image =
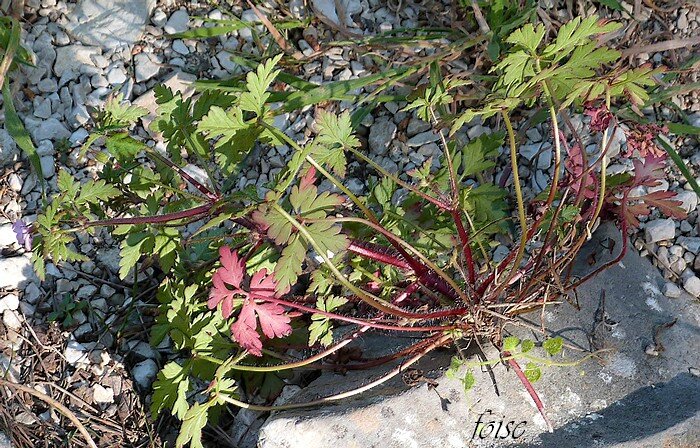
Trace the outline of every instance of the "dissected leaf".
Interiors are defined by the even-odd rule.
[[[162,410],[168,409],[173,415],[182,420],[185,416],[189,407],[187,400],[187,394],[190,388],[189,374],[190,368],[190,363],[186,362],[182,365],[175,362],[168,362],[158,374],[156,381],[153,384],[153,392],[151,408],[151,412],[154,420]]]
[[[550,356],[553,356],[561,352],[563,345],[563,338],[559,336],[547,339],[543,343],[543,347]]]
[[[262,343],[256,328],[258,320],[262,331],[268,338],[282,337],[289,335],[293,329],[289,326],[290,318],[286,316],[284,308],[277,304],[261,302],[262,299],[275,297],[276,293],[275,281],[272,274],[268,274],[266,269],[262,269],[252,277],[250,287],[250,295],[244,299],[243,306],[236,320],[231,326],[231,332],[235,340],[252,354],[256,356],[262,356]]]
[[[309,346],[313,346],[316,342],[320,342],[324,346],[328,346],[333,342],[332,327],[330,319],[328,317],[321,314],[313,314],[311,318],[312,322],[309,327]],[[322,311],[331,312],[348,302],[346,298],[331,295],[324,298],[319,297],[316,304],[316,308]]]

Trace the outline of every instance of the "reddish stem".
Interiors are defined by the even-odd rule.
[[[149,153],[166,165],[177,172],[182,177],[202,193],[209,199],[214,201],[220,199],[220,195],[210,190],[204,185],[192,177],[188,173],[168,159],[164,157],[155,151],[150,151]]]
[[[85,224],[85,226],[100,226],[123,225],[155,224],[168,222],[197,216],[206,214],[213,208],[214,204],[213,203],[209,203],[194,208],[177,212],[154,216],[123,218],[117,218],[104,220],[90,221]]]
[[[544,406],[532,384],[525,375],[517,361],[513,358],[509,358],[508,363],[514,370],[517,376],[526,389],[530,396],[533,400],[538,410],[542,416],[547,426],[549,433],[553,432],[553,427],[551,422],[545,413]],[[505,357],[512,357],[511,353],[505,350],[503,353]]]
[[[329,318],[356,324],[383,330],[395,331],[416,332],[448,331],[458,327],[454,325],[444,326],[408,327],[375,323],[369,320],[354,318],[309,307],[285,300],[260,295],[248,292],[248,295],[253,298],[274,303],[314,314],[319,314]]]
[[[372,243],[355,240],[351,240],[348,250],[365,258],[394,266],[404,270],[408,270],[413,269],[411,265],[403,259],[389,253],[386,248]]]
[[[418,281],[427,287],[436,289],[437,291],[453,300],[457,300],[459,296],[447,282],[435,273],[429,270],[420,263],[416,266],[404,260],[397,255],[389,253],[387,248],[372,243],[368,243],[355,240],[351,240],[348,250],[365,258],[394,266],[404,270],[411,270],[416,274]]]
[[[468,271],[468,278],[469,284],[473,286],[476,280],[474,263],[468,234],[465,229],[462,221],[460,211],[454,208],[451,213],[456,225],[458,233],[462,246],[464,256]],[[479,301],[479,297],[475,297],[475,301]]]

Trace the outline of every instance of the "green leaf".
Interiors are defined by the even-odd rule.
[[[536,364],[532,362],[528,362],[526,366],[524,372],[525,377],[531,382],[533,383],[537,381],[541,378],[542,373],[540,367]]]
[[[468,370],[467,370],[464,376],[461,380],[465,391],[466,392],[470,390],[474,387],[475,383],[475,378],[471,369],[470,369]]]
[[[185,362],[182,366],[175,362],[168,362],[158,374],[157,378],[153,385],[153,390],[151,411],[154,420],[162,410],[167,409],[180,420],[184,418],[189,406],[187,400],[187,394],[190,388],[189,373],[191,365],[190,362]]]
[[[545,57],[552,57],[555,62],[567,57],[575,47],[588,43],[590,38],[597,35],[614,31],[620,28],[622,24],[614,22],[605,23],[601,23],[597,16],[592,16],[582,20],[581,17],[577,17],[563,25],[558,31],[556,40],[545,48],[542,54]]]
[[[643,105],[650,99],[646,88],[657,84],[654,76],[664,72],[663,68],[652,69],[646,65],[641,67],[626,71],[617,76],[610,84],[610,93],[613,98],[622,95],[627,95],[632,102],[637,105]]]
[[[199,123],[197,127],[199,131],[209,135],[210,138],[221,136],[221,137],[215,146],[219,147],[233,139],[238,131],[247,127],[240,113],[234,109],[227,112],[222,108],[218,106],[212,106],[207,114]]]
[[[289,197],[292,206],[296,212],[305,218],[312,219],[320,219],[325,218],[326,212],[332,210],[343,202],[340,196],[327,192],[323,192],[319,196],[317,186],[312,186],[305,188],[300,188],[298,185],[293,187]]]
[[[74,180],[73,176],[66,170],[59,170],[57,184],[59,190],[65,197],[65,201],[73,201],[80,190],[80,184]]]
[[[553,356],[561,352],[563,347],[563,338],[559,336],[552,338],[548,339],[543,342],[543,347],[549,355]]]
[[[148,147],[145,144],[136,140],[127,133],[125,132],[111,135],[105,138],[105,146],[108,152],[122,163],[133,161],[137,154]]]
[[[319,245],[321,250],[325,250],[328,257],[334,256],[348,247],[348,239],[343,233],[342,235],[340,226],[335,225],[331,222],[314,222],[306,228],[312,239]]]
[[[482,173],[487,170],[495,166],[495,159],[498,155],[498,148],[503,144],[505,136],[504,132],[498,132],[490,135],[484,134],[473,140],[463,148],[459,162],[455,161],[455,164],[458,163],[462,169],[461,178],[472,176],[478,173]]]
[[[5,82],[2,87],[5,118],[5,128],[17,145],[22,149],[29,159],[40,182],[43,190],[46,182],[44,178],[39,156],[28,132],[22,122],[15,109],[9,87],[9,82]]]
[[[313,314],[311,318],[312,322],[309,327],[309,346],[313,346],[318,340],[325,348],[333,342],[332,327],[330,319],[322,314]],[[329,296],[325,298],[319,298],[316,304],[316,308],[322,311],[331,312],[348,302],[346,298],[335,296]]]
[[[459,370],[464,363],[464,362],[461,358],[457,356],[453,356],[451,359],[450,365],[445,374],[449,378],[453,379],[457,378]]]
[[[207,425],[209,408],[213,405],[210,401],[205,403],[195,403],[185,414],[181,428],[175,444],[176,448],[181,448],[190,442],[190,448],[204,448],[202,441],[202,429]]]
[[[520,342],[519,338],[515,336],[509,336],[503,339],[503,350],[506,351],[512,351],[516,349]]]
[[[619,11],[624,11],[624,8],[620,2],[616,0],[597,0],[597,3],[606,7]]]
[[[100,127],[127,127],[132,125],[140,118],[148,114],[148,110],[139,106],[135,106],[123,101],[123,94],[119,93],[106,101],[103,109],[103,113],[100,117],[99,123]]]
[[[298,235],[294,235],[288,243],[283,249],[280,257],[274,269],[275,278],[277,282],[276,287],[276,291],[280,293],[289,291],[290,287],[295,284],[299,276],[303,271],[303,263],[307,250],[306,246]]]
[[[252,112],[261,117],[265,108],[265,103],[270,95],[267,91],[270,86],[280,72],[274,69],[280,60],[282,56],[281,54],[270,59],[259,65],[256,70],[248,73],[246,77],[246,84],[247,92],[243,92],[240,97],[240,106],[242,110]]]
[[[532,54],[535,54],[537,48],[541,43],[546,31],[544,25],[540,24],[536,27],[529,23],[514,32],[506,39],[506,42],[519,46],[527,50]]]
[[[316,161],[331,168],[335,173],[342,177],[345,177],[347,161],[343,152],[349,148],[356,148],[360,146],[360,142],[353,134],[353,130],[349,113],[346,111],[339,116],[325,111],[321,111],[317,119],[317,125],[319,129],[319,133],[315,141],[317,144],[313,146],[312,155]]]
[[[700,127],[695,126],[681,123],[668,123],[667,126],[669,128],[669,132],[673,134],[680,135],[700,135]]]
[[[76,205],[93,204],[97,204],[101,201],[106,201],[111,198],[118,196],[121,192],[119,190],[111,185],[106,184],[105,180],[98,180],[96,181],[91,179],[81,186],[79,195],[75,201]]]
[[[535,344],[534,341],[530,340],[531,339],[526,339],[521,342],[521,351],[522,353],[526,353],[530,351],[534,348]]]
[[[150,253],[153,248],[154,240],[151,234],[144,232],[138,232],[140,233],[129,234],[126,239],[123,240],[120,246],[120,256],[121,258],[119,264],[120,268],[119,273],[120,279],[124,280],[128,276],[129,272],[137,263],[142,253]]]

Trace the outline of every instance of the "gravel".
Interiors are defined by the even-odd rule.
[[[659,219],[647,223],[645,227],[645,237],[647,243],[653,243],[673,239],[675,235],[675,222],[671,218],[667,219]]]
[[[99,107],[114,92],[123,92],[125,99],[150,111],[133,131],[151,145],[162,145],[162,137],[148,127],[156,111],[154,84],[163,83],[187,98],[193,94],[192,82],[199,78],[228,78],[246,71],[231,59],[231,52],[258,51],[250,28],[206,40],[169,39],[165,34],[182,32],[203,25],[199,17],[226,18],[219,9],[207,10],[205,4],[151,0],[81,0],[77,1],[27,0],[33,19],[22,40],[36,55],[36,67],[22,67],[22,84],[16,93],[17,109],[37,147],[50,194],[56,190],[56,170],[66,170],[83,180],[91,177],[100,163],[90,158],[77,159],[78,148],[87,138],[91,128],[89,107]],[[85,263],[73,263],[68,270],[47,265],[47,282],[39,283],[32,271],[29,259],[15,243],[6,222],[0,226],[0,280],[0,314],[9,311],[46,317],[52,303],[68,292],[83,300],[90,300],[94,311],[110,317],[117,307],[134,300],[127,291],[111,286],[118,282],[119,247],[105,232],[76,243],[76,249],[91,260]],[[667,219],[655,210],[643,221],[643,230],[631,236],[636,248],[652,257],[668,282],[662,289],[667,297],[680,297],[681,288],[697,296],[700,267],[700,234],[697,196],[674,170],[669,170],[666,180],[646,191],[674,191],[689,217],[682,221]],[[438,166],[442,143],[430,125],[411,113],[403,112],[406,102],[387,103],[366,116],[359,130],[368,155],[392,173],[402,174],[432,157],[434,167]],[[395,11],[378,0],[313,0],[309,2],[294,0],[287,5],[294,18],[307,19],[307,3],[341,29],[368,36],[398,28],[417,28],[425,7],[412,1]],[[326,48],[317,44],[336,37],[323,22],[308,24],[292,43],[307,57],[319,51],[318,55],[300,63],[298,76],[315,83],[352,79],[382,70],[369,56],[348,48]],[[35,217],[41,201],[41,188],[36,175],[30,173],[26,159],[20,167],[20,151],[5,130],[0,128],[0,168],[9,172],[0,206],[8,217]],[[546,187],[553,172],[551,130],[542,124],[519,130],[519,151],[524,194],[530,198]],[[72,366],[87,369],[100,363],[95,347],[108,342],[94,340],[95,316],[78,313],[79,325],[71,332],[76,338],[67,343],[64,354]],[[253,185],[264,194],[266,181],[278,173],[292,154],[288,146],[262,151],[242,171],[239,185]],[[314,107],[277,116],[273,123],[297,141],[306,141],[314,135]],[[140,388],[148,389],[157,371],[161,353],[147,353],[139,343],[134,346],[142,357],[131,372]],[[681,9],[670,25],[678,36],[691,37],[697,32],[698,16],[693,10]],[[347,186],[354,194],[366,194],[370,178],[355,162],[349,166]],[[491,123],[475,120],[454,136],[463,142],[491,132]],[[97,381],[89,386],[105,405],[118,403],[119,394],[111,385]],[[678,99],[680,107],[687,111],[691,122],[700,127],[700,101],[691,95]],[[686,147],[686,160],[695,176],[700,176],[700,154]],[[618,128],[609,149],[613,156],[626,147],[624,133]],[[253,10],[234,7],[234,14],[245,21],[259,22]],[[613,159],[610,172],[628,172],[632,167],[630,161]],[[647,54],[647,60],[662,64],[669,58],[666,53]],[[502,259],[509,247],[500,244],[493,251],[494,260]],[[92,282],[78,276],[76,270],[111,283]],[[582,129],[587,118],[570,116],[573,125]],[[584,146],[595,147],[597,137],[584,135]],[[152,269],[139,273],[139,282],[149,281]],[[350,102],[342,102],[339,110],[348,109]],[[499,165],[507,159],[502,148]],[[397,192],[392,201],[399,201],[403,193]],[[357,89],[358,97],[371,90]],[[113,401],[106,401],[111,388]],[[257,28],[264,35],[264,27],[258,23]],[[31,100],[22,93],[33,92]],[[419,56],[431,56],[424,49]]]

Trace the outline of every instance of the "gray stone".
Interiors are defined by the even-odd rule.
[[[134,70],[136,82],[142,82],[150,79],[157,75],[161,67],[160,63],[155,55],[143,52],[134,56],[135,72]]]
[[[0,225],[0,248],[14,246],[17,242],[17,237],[14,231],[12,223],[8,222]]]
[[[69,141],[74,145],[78,144],[82,144],[88,137],[89,133],[86,129],[81,127],[72,133],[70,137],[69,136]]]
[[[431,131],[427,131],[416,135],[412,137],[408,140],[407,145],[411,147],[419,147],[429,143],[435,142],[439,140],[439,134],[435,133]]]
[[[535,144],[522,145],[519,149],[519,154],[524,157],[529,161],[533,160],[540,150],[546,151],[550,145],[548,144],[535,143]]]
[[[23,182],[21,178],[18,174],[12,172],[8,178],[8,184],[11,190],[16,192],[20,192],[22,190]]]
[[[112,85],[120,85],[125,82],[127,78],[124,70],[118,67],[116,67],[111,69],[111,70],[107,72],[107,81]]]
[[[690,237],[682,236],[677,239],[677,243],[683,248],[697,255],[700,251],[700,237]]]
[[[47,179],[52,178],[55,174],[55,164],[54,157],[50,155],[40,157],[40,163],[42,171],[43,177]]]
[[[408,137],[412,137],[418,134],[429,130],[431,127],[430,123],[418,118],[412,117],[409,122],[406,129],[406,133]]]
[[[98,289],[95,285],[86,285],[84,286],[83,286],[78,290],[76,294],[76,298],[81,299],[83,300],[92,298],[96,293]]]
[[[72,340],[67,343],[66,349],[64,351],[64,356],[66,360],[70,365],[75,366],[84,366],[89,364],[87,349],[83,345],[76,341]]]
[[[698,203],[698,198],[697,194],[693,191],[682,191],[678,192],[676,196],[671,199],[676,200],[683,202],[681,206],[687,213],[693,212],[697,207]]]
[[[178,39],[173,41],[172,46],[173,51],[174,51],[182,55],[186,55],[189,54],[189,49],[182,40]]]
[[[475,139],[484,134],[490,134],[491,130],[488,128],[477,124],[477,125],[470,127],[467,132],[467,136],[468,136],[470,140]]]
[[[53,145],[50,140],[41,140],[37,146],[36,151],[39,156],[53,155],[55,153]]]
[[[32,282],[26,287],[22,296],[22,301],[32,304],[36,304],[41,296],[42,292],[36,283]]]
[[[38,118],[47,119],[51,116],[52,112],[51,105],[51,99],[47,98],[36,97],[34,101],[34,115]]]
[[[362,12],[362,3],[358,0],[341,0],[337,3],[333,0],[311,0],[312,9],[319,12],[326,17],[326,18],[342,28],[354,26],[354,23],[351,17],[353,15]]]
[[[68,16],[70,20],[65,25],[66,31],[79,41],[87,45],[101,46],[106,50],[112,50],[122,47],[129,47],[139,40],[143,34],[146,24],[157,0],[81,0]]]
[[[231,53],[227,51],[223,50],[216,54],[216,58],[220,65],[224,69],[230,73],[233,73],[241,70],[241,67],[235,62],[231,59]]]
[[[56,92],[58,88],[58,84],[55,79],[51,78],[46,78],[38,82],[37,87],[40,92],[47,93],[52,93]]]
[[[527,129],[526,134],[529,140],[536,143],[536,142],[540,142],[542,140],[542,136],[539,130],[538,129],[533,127],[534,128]]]
[[[0,314],[6,310],[11,310],[13,311],[19,309],[19,299],[17,295],[13,294],[8,294],[1,298],[0,299]]]
[[[3,168],[15,162],[19,159],[20,153],[14,141],[7,131],[3,128],[0,128],[0,168]]]
[[[144,390],[148,390],[153,382],[155,378],[158,371],[158,367],[155,361],[151,359],[147,359],[134,366],[131,373],[132,373],[135,382]]]
[[[120,260],[119,247],[110,247],[108,248],[98,249],[95,260],[103,264],[108,270],[114,274],[118,273],[120,268],[119,266]]]
[[[537,169],[541,170],[545,170],[549,168],[552,162],[552,150],[548,148],[539,154],[537,162]]]
[[[395,136],[397,129],[396,124],[385,116],[376,120],[370,128],[368,140],[369,147],[371,151],[377,154],[385,154],[391,142]]]
[[[700,279],[696,276],[690,276],[684,281],[683,285],[685,290],[690,294],[695,297],[700,297]]]
[[[35,142],[39,142],[43,140],[59,141],[70,137],[71,133],[66,127],[66,126],[55,118],[50,118],[47,120],[43,120],[38,126],[30,131]]]
[[[647,243],[653,243],[661,241],[674,239],[675,233],[675,224],[673,220],[669,218],[670,219],[659,219],[646,223],[645,230],[645,239]]]
[[[183,32],[188,29],[189,16],[186,10],[180,9],[172,13],[172,14],[165,25],[164,28],[165,33],[171,34]]]
[[[21,289],[30,282],[38,280],[34,272],[28,253],[21,256],[8,258],[0,258],[0,288],[9,289]]]
[[[664,289],[663,292],[666,297],[671,298],[676,298],[680,297],[682,292],[680,288],[674,283],[670,282],[668,282],[664,285]]]
[[[580,312],[566,302],[544,313],[548,331],[564,338],[567,343],[587,351],[608,348],[601,361],[587,360],[574,367],[547,368],[539,381],[534,384],[555,430],[548,433],[542,419],[514,373],[499,364],[488,370],[473,369],[475,386],[466,394],[460,381],[442,375],[454,351],[433,352],[414,366],[426,377],[438,381],[434,389],[423,382],[409,389],[398,376],[359,396],[319,407],[273,414],[262,427],[258,441],[259,448],[376,447],[505,447],[622,447],[700,446],[700,379],[687,371],[700,363],[698,351],[700,315],[686,311],[691,299],[687,297],[671,300],[639,286],[644,283],[663,284],[659,273],[649,262],[630,250],[622,262],[595,277],[577,291]],[[297,403],[352,389],[379,377],[385,370],[350,372],[341,375],[326,372],[289,402]],[[619,231],[606,223],[584,248],[575,267],[575,275],[581,275],[597,266],[588,266],[588,257],[595,251],[598,263],[604,263],[616,256],[601,249],[608,237],[615,239],[620,248]],[[481,414],[483,423],[505,421],[524,422],[524,432],[517,441],[473,437]],[[357,341],[365,357],[381,356],[395,351],[385,336],[372,338],[369,334]],[[646,355],[644,347],[653,342],[654,334],[665,349],[653,357]],[[532,332],[514,325],[507,329],[521,338],[533,338]],[[606,292],[604,322],[599,322],[602,289]],[[582,353],[564,348],[564,357],[569,360],[580,358]],[[537,312],[523,317],[539,327],[541,314]],[[484,344],[488,359],[499,359],[496,351]],[[676,318],[676,324],[657,334],[656,329]]]
[[[159,8],[156,8],[151,18],[151,22],[158,28],[162,28],[167,22],[168,17],[167,16],[163,10]]]
[[[54,72],[59,78],[63,77],[65,73],[71,72],[70,79],[75,79],[81,74],[96,74],[99,70],[94,64],[92,58],[93,56],[101,54],[101,49],[98,47],[75,44],[56,49],[57,57],[53,68]]]

